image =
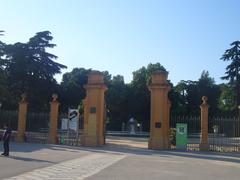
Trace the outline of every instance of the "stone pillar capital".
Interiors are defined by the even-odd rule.
[[[201,109],[208,109],[209,107],[208,103],[207,102],[208,98],[205,96],[203,96],[202,99],[203,102],[202,103],[200,106]]]
[[[55,92],[53,95],[52,93],[52,101],[50,102],[54,102],[58,103],[58,96]]]
[[[166,71],[156,71],[152,73],[151,78],[151,83],[154,84],[168,84],[167,81],[168,76],[168,72]]]
[[[21,95],[21,101],[20,99],[19,104],[28,104],[28,102],[26,100],[26,94],[24,93],[22,94]]]

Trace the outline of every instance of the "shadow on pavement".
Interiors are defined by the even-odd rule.
[[[234,153],[234,155],[229,153],[225,153],[207,152],[185,152],[171,151],[169,152],[164,152],[164,154],[175,156],[189,158],[202,159],[211,160],[227,162],[238,163],[240,164],[240,154]]]
[[[202,159],[220,161],[226,162],[239,163],[240,165],[240,153],[224,153],[210,152],[190,151],[183,151],[171,150],[167,151],[159,150],[150,150],[146,148],[137,148],[129,146],[123,145],[107,145],[101,148],[81,148],[81,150],[84,150],[93,152],[110,153],[108,152],[115,153],[125,153],[135,155],[157,156],[159,156],[173,159],[175,157],[180,157],[198,159]]]
[[[28,143],[17,143],[14,142],[10,143],[10,152],[21,152],[26,153],[30,152],[39,151],[45,149],[49,149],[59,151],[57,150],[64,151],[73,152],[77,152],[78,149],[79,151],[79,147],[77,147],[62,145],[46,144]],[[2,144],[0,144],[1,148],[0,148],[2,151]]]
[[[240,153],[223,153],[211,152],[189,151],[181,151],[171,150],[167,151],[155,150],[150,150],[146,148],[138,147],[133,147],[132,145],[122,144],[108,144],[104,146],[100,147],[81,147],[83,146],[78,147],[62,145],[40,144],[18,143],[12,143],[11,147],[11,151],[14,152],[25,152],[25,153],[29,152],[38,151],[42,149],[49,149],[57,151],[62,151],[77,152],[82,153],[79,151],[84,151],[98,153],[128,154],[135,155],[158,156],[170,158],[178,157],[193,158],[197,160],[198,159],[202,159],[220,161],[226,162],[239,163],[240,165]],[[17,160],[30,161],[34,161],[45,162],[52,163],[47,161],[28,158],[18,157],[13,156],[9,158],[12,158]]]
[[[34,162],[38,162],[49,163],[53,164],[53,162],[45,160],[42,160],[30,158],[23,157],[13,156],[9,156],[7,157],[3,157],[5,158],[17,160],[23,161]]]

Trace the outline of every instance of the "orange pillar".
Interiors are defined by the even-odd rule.
[[[58,117],[58,111],[60,103],[58,102],[57,98],[58,98],[57,94],[53,94],[52,97],[53,98],[51,102],[50,103],[50,121],[49,130],[48,143],[52,144],[56,144],[57,140],[57,133]]]
[[[207,98],[208,97],[204,96],[202,98],[203,103],[200,105],[201,113],[201,131],[200,146],[200,150],[204,151],[208,151],[209,150],[208,137],[208,113],[209,105],[207,103]]]
[[[27,109],[28,103],[26,101],[26,95],[24,94],[22,94],[21,97],[22,98],[20,102],[19,103],[18,120],[18,124],[17,141],[20,142],[24,142],[25,138],[26,123]]]
[[[92,71],[88,76],[88,83],[85,87],[86,91],[86,97],[84,101],[84,131],[81,140],[82,145],[87,146],[100,146],[104,144],[104,94],[107,89],[106,85],[104,83],[103,77],[102,73],[101,73],[97,71]]]
[[[151,111],[150,132],[150,136],[149,143],[148,145],[149,149],[168,149],[170,148],[169,135],[169,118],[170,108],[171,104],[168,98],[168,92],[169,92],[171,88],[167,80],[168,72],[164,71],[157,71],[152,74],[151,79],[151,83],[148,87],[151,92]]]

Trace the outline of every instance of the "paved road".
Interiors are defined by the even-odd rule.
[[[90,152],[86,151],[82,151],[77,148],[68,147],[62,146],[49,145],[39,144],[21,144],[15,143],[10,145],[12,152],[10,152],[10,156],[8,157],[0,156],[0,179],[7,178],[5,177],[15,176],[21,173],[33,170],[34,169],[53,165],[57,163],[71,159],[78,158],[89,154]],[[2,147],[2,143],[0,146]],[[0,150],[2,150],[2,148],[1,147]]]
[[[212,153],[190,152],[164,151],[153,151],[142,147],[147,141],[141,141],[136,142],[137,147],[127,145],[122,139],[107,141],[113,143],[102,148],[82,148],[64,147],[51,145],[25,144],[14,144],[13,148],[12,157],[8,158],[0,157],[0,179],[59,179],[75,179],[98,180],[123,180],[127,179],[132,180],[136,179],[141,180],[157,180],[161,179],[166,180],[188,180],[192,179],[196,180],[200,179],[209,180],[217,179],[223,180],[228,179],[235,180],[239,180],[240,174],[240,154],[226,154]],[[116,144],[116,141],[121,141],[121,144]],[[134,140],[130,138],[130,143]]]

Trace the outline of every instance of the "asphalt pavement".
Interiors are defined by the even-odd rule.
[[[135,180],[133,179],[142,180],[191,180],[203,180],[224,180],[228,179],[235,180],[239,180],[240,174],[240,154],[236,153],[192,152],[170,151],[162,151],[148,150],[146,144],[148,142],[143,139],[127,139],[110,137],[107,141],[107,145],[99,148],[81,147],[74,147],[53,145],[35,144],[29,144],[25,143],[21,144],[15,143],[11,144],[12,151],[9,157],[0,157],[0,179],[75,179],[98,180]]]

